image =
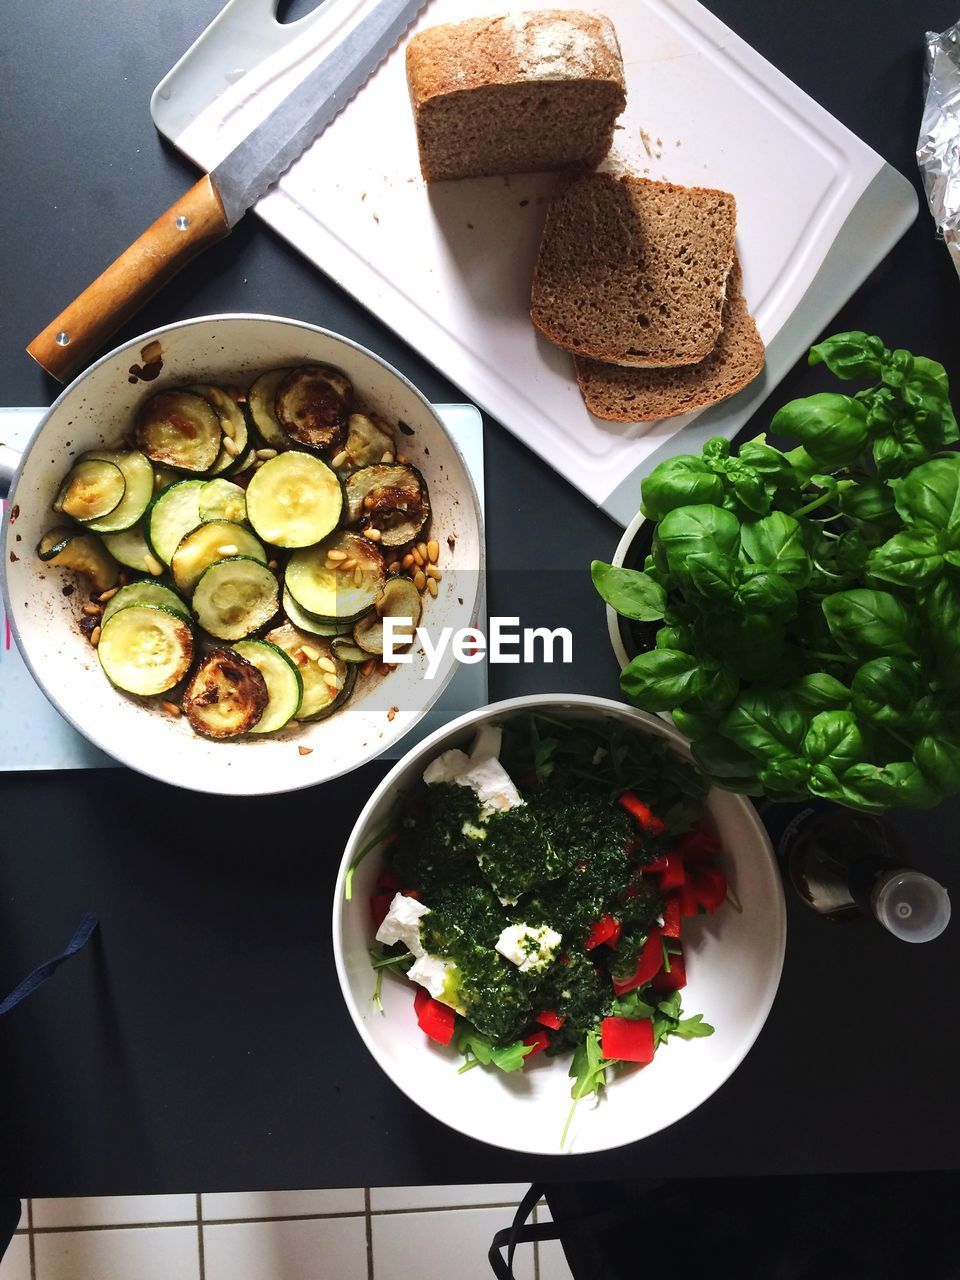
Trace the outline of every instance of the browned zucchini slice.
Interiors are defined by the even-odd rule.
[[[375,544],[365,537],[349,531],[339,531],[318,545],[295,551],[287,562],[284,586],[302,610],[321,620],[344,623],[354,621],[373,606],[380,595],[385,581],[385,569],[383,557]]]
[[[345,702],[353,686],[356,672],[333,652],[328,639],[303,633],[288,623],[269,632],[264,639],[280,649],[294,661],[301,677],[303,689],[297,719],[312,720],[323,718]],[[320,665],[320,658],[336,667],[333,672]]]
[[[185,389],[206,400],[216,412],[220,422],[222,435],[219,452],[210,469],[212,475],[236,472],[239,468],[239,463],[246,456],[249,434],[246,414],[239,401],[241,391],[231,388],[223,388],[208,384],[198,384]],[[225,444],[227,439],[231,441],[230,445]]]
[[[37,553],[40,559],[59,568],[65,568],[81,574],[88,578],[97,591],[105,591],[117,584],[120,568],[97,536],[70,528],[56,528],[43,535],[37,547]]]
[[[430,507],[426,484],[418,471],[408,464],[377,464],[355,472],[344,481],[349,523],[364,528],[374,528],[379,531],[381,544],[387,547],[401,546],[417,538],[429,519]]]
[[[340,444],[344,437],[353,391],[350,381],[339,371],[329,366],[315,365],[292,369],[277,386],[274,408],[278,422],[291,438],[301,444],[316,449],[323,449]]]
[[[349,416],[347,437],[344,452],[348,455],[338,469],[357,469],[388,461],[392,461],[395,449],[394,439],[380,422],[363,413],[354,413]]]
[[[250,731],[258,722],[268,702],[268,690],[263,675],[254,665],[229,648],[214,648],[201,662],[191,678],[183,695],[182,707],[192,728],[203,736],[219,740],[236,737]]]
[[[67,476],[53,504],[54,509],[80,521],[97,519],[107,515],[118,507],[124,495],[126,484],[122,471],[114,462],[98,459],[86,459],[77,462]]]
[[[212,467],[220,452],[223,436],[220,417],[212,405],[202,396],[194,392],[179,389],[162,392],[152,397],[142,405],[137,417],[135,439],[138,448],[153,461],[187,472],[205,472]]]
[[[369,655],[381,655],[383,651],[383,616],[389,616],[410,621],[409,627],[405,626],[401,630],[413,632],[418,625],[422,614],[422,601],[419,591],[410,579],[396,575],[388,580],[373,612],[363,617],[355,624],[353,634],[356,644]]]
[[[290,372],[289,368],[271,370],[261,375],[254,383],[250,389],[248,397],[248,407],[254,426],[267,445],[282,451],[291,447],[291,439],[278,421],[275,409],[276,392],[279,385]]]

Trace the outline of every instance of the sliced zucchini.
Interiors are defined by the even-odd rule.
[[[202,628],[216,638],[232,641],[248,636],[268,622],[277,613],[279,604],[279,584],[274,573],[261,562],[246,556],[236,556],[215,561],[203,571],[195,587],[192,600],[193,612]]]
[[[77,463],[68,474],[53,504],[53,509],[81,521],[103,518],[116,509],[124,495],[126,484],[122,471],[115,463],[104,460],[88,459]]]
[[[336,657],[347,663],[363,664],[371,659],[371,654],[358,646],[350,635],[339,635],[331,639],[331,650]]]
[[[145,524],[146,536],[155,556],[164,564],[169,566],[174,553],[185,535],[200,524],[199,498],[207,483],[202,480],[178,480],[160,491],[152,501],[148,509]]]
[[[131,583],[118,589],[117,594],[108,601],[104,608],[101,620],[101,625],[105,624],[113,614],[132,605],[149,604],[162,606],[186,619],[190,618],[189,608],[172,589],[150,578],[146,578]]]
[[[198,734],[215,739],[227,739],[249,732],[259,721],[268,701],[267,685],[259,669],[231,649],[215,647],[200,663],[184,691],[182,706],[190,725]]]
[[[180,474],[172,469],[158,464],[153,464],[154,478],[154,488],[156,493],[158,493],[170,485],[182,479]]]
[[[364,528],[371,527],[380,531],[382,545],[388,547],[400,546],[417,538],[429,519],[430,507],[427,488],[420,473],[409,464],[378,464],[357,471],[347,478],[344,485],[348,511],[348,522]]]
[[[228,480],[219,478],[204,484],[199,496],[199,521],[219,519],[240,523],[246,519],[246,495],[244,489]]]
[[[340,444],[344,437],[353,391],[352,384],[342,372],[329,366],[313,365],[289,370],[277,386],[274,402],[274,410],[280,426],[294,442],[316,449],[323,449]]]
[[[216,412],[220,421],[222,437],[218,454],[210,469],[212,475],[218,475],[237,470],[238,461],[244,457],[247,450],[249,435],[246,415],[238,400],[240,393],[208,384],[191,386],[188,390],[204,398]],[[229,448],[224,442],[228,438],[233,442]]]
[[[255,428],[268,445],[282,451],[291,447],[292,441],[278,421],[275,410],[275,403],[277,388],[290,372],[287,368],[272,370],[260,376],[253,384],[248,394],[248,408]]]
[[[337,527],[343,508],[343,494],[338,476],[323,462],[314,456],[299,451],[281,454],[267,461],[252,477],[246,491],[247,513],[250,524],[265,541],[279,547],[298,548],[313,546]]]
[[[110,589],[118,581],[119,567],[99,538],[89,533],[71,528],[56,528],[43,535],[37,547],[37,553],[40,559],[59,568],[65,568],[81,574],[88,578],[95,589],[101,592]]]
[[[288,619],[293,625],[301,630],[317,636],[332,637],[351,631],[352,627],[350,623],[325,622],[315,618],[300,607],[290,594],[288,590],[284,588],[282,599],[282,608]]]
[[[101,623],[101,634],[97,652],[104,671],[113,684],[126,692],[140,696],[154,696],[169,691],[186,675],[192,661],[194,648],[192,628],[182,615],[161,605],[142,603],[119,609],[108,620]]]
[[[83,455],[78,461],[107,461],[116,465],[123,474],[125,485],[124,495],[119,504],[107,516],[86,522],[88,528],[97,533],[115,532],[132,527],[141,519],[154,495],[154,474],[150,462],[140,451],[91,451]]]
[[[303,690],[298,719],[309,720],[323,718],[345,702],[353,685],[355,670],[335,656],[327,640],[300,632],[289,623],[268,632],[265,639],[279,648],[295,662],[302,680]],[[335,672],[331,673],[319,664],[319,657],[334,663]]]
[[[141,524],[137,524],[130,529],[101,535],[104,544],[116,560],[123,565],[142,573],[161,572],[161,568],[146,541]]]
[[[414,583],[408,578],[396,576],[389,579],[376,603],[375,609],[356,623],[353,632],[354,641],[368,655],[381,655],[383,651],[383,617],[388,616],[410,623],[402,630],[413,632],[419,623],[422,613],[422,599]]]
[[[393,438],[367,415],[360,413],[354,413],[349,416],[347,437],[344,450],[348,456],[345,467],[352,469],[362,468],[383,462],[386,455],[393,456],[395,445]]]
[[[204,472],[212,467],[220,452],[222,441],[221,419],[216,410],[203,396],[191,391],[176,389],[159,393],[146,401],[138,413],[134,435],[137,446],[148,458],[181,471]]]
[[[238,556],[249,557],[263,564],[267,564],[267,556],[261,543],[243,526],[227,521],[211,521],[202,524],[184,536],[173,555],[170,566],[175,585],[186,594],[191,594],[205,569],[216,561]]]
[[[334,622],[353,622],[374,605],[383,590],[385,579],[384,557],[369,539],[349,531],[342,531],[327,539],[321,545],[293,552],[286,567],[285,582],[287,590],[299,606],[319,619]],[[332,551],[336,559],[328,558]]]
[[[250,732],[258,734],[274,732],[282,728],[297,715],[302,700],[303,684],[298,667],[292,658],[274,644],[261,640],[245,640],[235,645],[235,651],[252,664],[261,672],[267,686],[268,702],[259,720]]]

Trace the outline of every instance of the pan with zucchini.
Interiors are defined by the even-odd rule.
[[[437,596],[439,545],[429,531],[431,508],[426,479],[396,449],[394,428],[361,404],[349,379],[337,368],[316,364],[263,372],[246,390],[203,383],[163,390],[143,402],[122,446],[88,452],[72,460],[52,504],[58,521],[40,541],[36,554],[49,566],[66,569],[82,581],[80,626],[97,651],[104,675],[122,693],[156,702],[169,716],[184,716],[194,731],[213,740],[255,737],[330,716],[345,707],[359,681],[383,673],[383,619],[389,615],[419,625],[426,595]]]

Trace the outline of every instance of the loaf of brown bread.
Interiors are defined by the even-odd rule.
[[[606,16],[574,10],[541,10],[435,26],[414,36],[407,45],[406,64],[423,176],[428,182],[496,174],[556,170],[576,165],[595,166],[609,150],[615,121],[626,103],[622,58],[614,28]]]
[[[703,360],[718,342],[727,280],[734,258],[736,202],[727,192],[592,172],[563,181],[549,209],[533,283],[531,315],[534,324],[550,340],[569,351],[608,363],[644,367],[686,366]]]
[[[759,375],[764,366],[764,346],[743,295],[741,266],[736,262],[729,279],[721,332],[715,347],[706,358],[695,364],[671,368],[645,369],[612,365],[577,356],[574,360],[578,382],[588,409],[596,416],[607,420],[628,422],[657,420],[703,408],[735,394]]]

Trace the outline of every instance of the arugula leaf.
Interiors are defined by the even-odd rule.
[[[704,1022],[702,1014],[697,1014],[685,1019],[681,1019],[669,1033],[687,1039],[706,1037],[714,1034],[715,1028],[711,1025]]]
[[[654,1013],[654,1007],[640,997],[639,991],[635,989],[618,998],[613,1002],[612,1011],[613,1015],[637,1020],[652,1017]]]
[[[533,1046],[526,1045],[520,1040],[503,1047],[496,1046],[490,1038],[484,1035],[469,1023],[462,1021],[457,1026],[454,1035],[454,1045],[457,1051],[463,1055],[466,1060],[459,1070],[460,1074],[478,1065],[493,1065],[505,1072],[512,1072],[522,1069],[524,1059],[532,1050]]]
[[[577,1105],[582,1098],[591,1094],[600,1094],[605,1087],[607,1068],[612,1065],[611,1061],[604,1059],[601,1051],[599,1030],[587,1031],[585,1041],[575,1049],[568,1075],[575,1080],[571,1090],[572,1104],[561,1135],[560,1148],[563,1149]]]

